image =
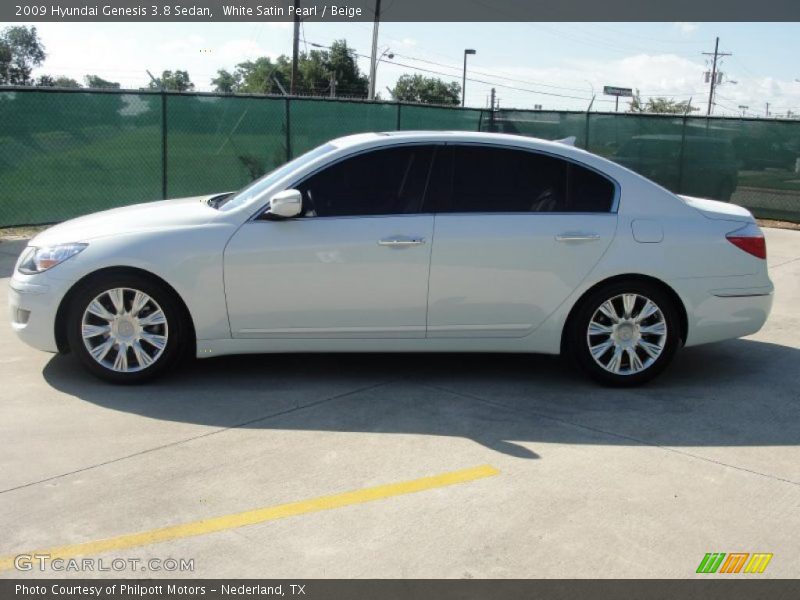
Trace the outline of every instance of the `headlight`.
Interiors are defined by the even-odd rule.
[[[72,243],[41,247],[28,247],[21,258],[18,269],[22,274],[33,274],[40,273],[53,267],[65,261],[85,249],[88,244],[82,243]]]

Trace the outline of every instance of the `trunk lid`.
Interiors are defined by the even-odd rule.
[[[709,219],[735,221],[745,223],[756,222],[751,212],[745,208],[734,204],[713,200],[682,195],[677,196],[688,205],[700,212],[704,216]]]

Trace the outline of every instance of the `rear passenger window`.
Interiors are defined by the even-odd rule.
[[[612,209],[615,192],[614,184],[603,176],[589,169],[553,156],[525,151],[495,147],[464,145],[450,148],[437,156],[428,194],[437,202],[439,212],[485,212],[608,212]]]
[[[596,172],[571,162],[569,166],[569,195],[568,210],[572,212],[610,212],[612,208],[615,194],[615,186],[610,180]]]

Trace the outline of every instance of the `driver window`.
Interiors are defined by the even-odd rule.
[[[343,160],[311,176],[296,187],[303,194],[303,211],[305,217],[356,216],[365,216],[418,213],[422,210],[431,162],[434,150],[433,146],[405,146],[371,151]]]

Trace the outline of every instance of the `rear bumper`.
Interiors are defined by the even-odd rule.
[[[694,305],[689,315],[688,332],[685,346],[691,346],[750,335],[760,330],[769,316],[773,302],[772,286],[748,289],[722,289],[716,290]]]

